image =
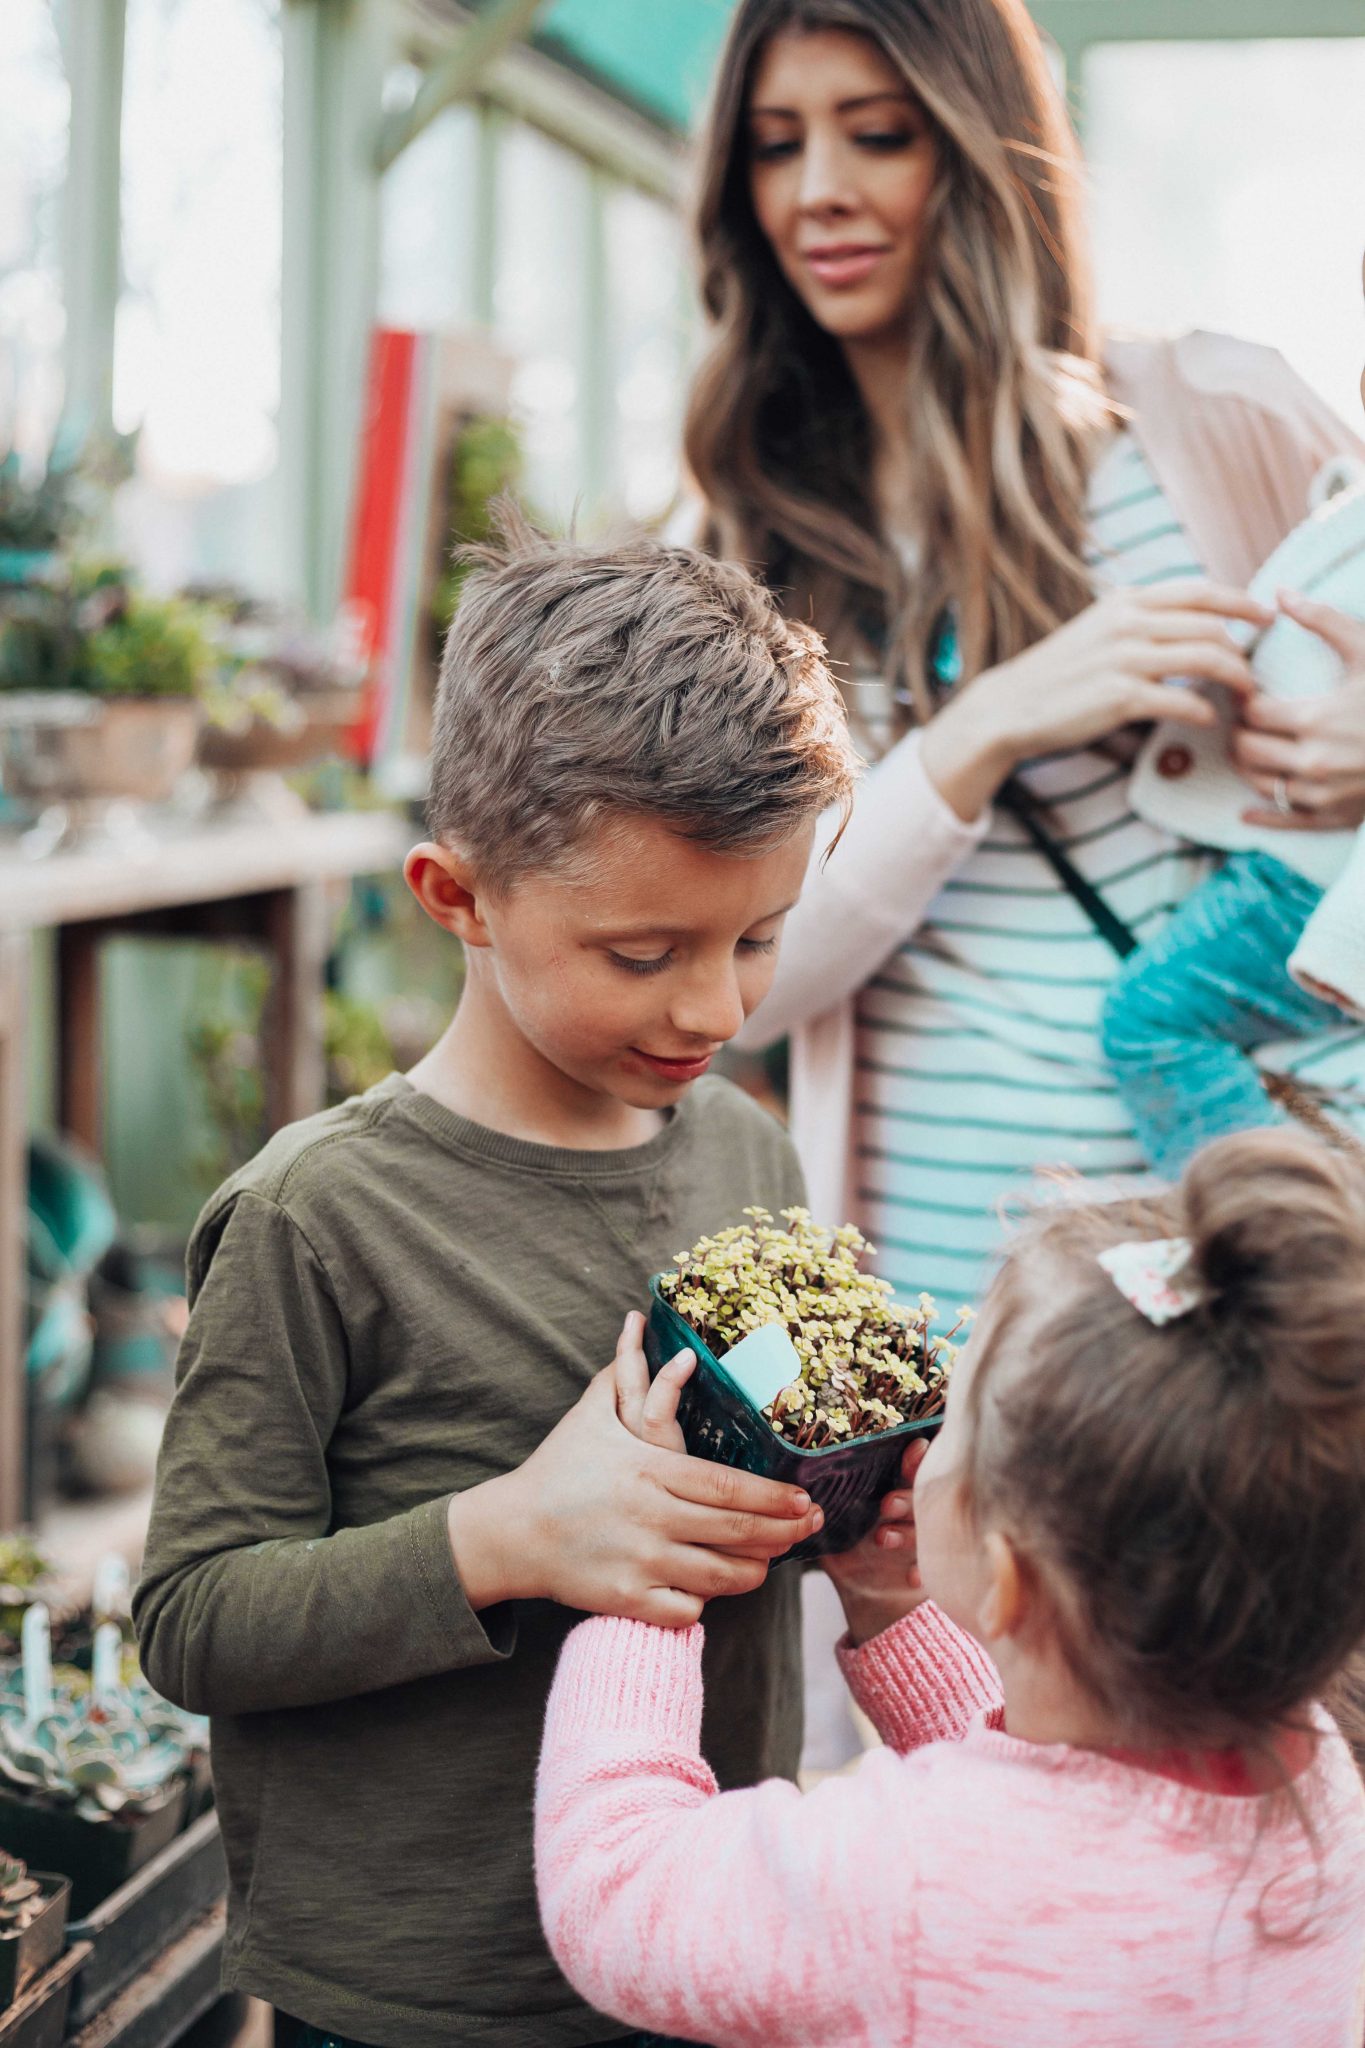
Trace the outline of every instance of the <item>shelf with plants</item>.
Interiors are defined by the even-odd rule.
[[[207,1724],[164,1701],[142,1677],[125,1623],[104,1612],[111,1603],[97,1595],[93,1613],[59,1607],[56,1632],[43,1594],[55,1586],[50,1570],[21,1538],[4,1544],[11,1579],[0,1591],[0,1642],[20,1653],[0,1663],[0,1844],[35,1868],[62,1872],[71,1881],[71,1913],[80,1919],[172,1842],[209,1797]]]
[[[318,633],[284,610],[231,586],[201,584],[170,595],[148,592],[131,564],[100,553],[93,540],[112,479],[92,466],[52,460],[45,474],[27,481],[12,454],[0,459],[0,770],[8,797],[27,811],[61,808],[70,814],[51,835],[53,846],[67,843],[100,805],[166,803],[195,763],[204,771],[201,800],[207,806],[241,800],[244,782],[270,776],[275,808],[296,816],[305,806],[283,790],[280,775],[344,749],[360,707],[363,670],[335,635]],[[40,833],[28,851],[45,851]]]

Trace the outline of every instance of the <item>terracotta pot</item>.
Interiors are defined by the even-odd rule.
[[[319,691],[295,700],[303,715],[300,724],[285,729],[257,719],[240,732],[206,724],[199,739],[199,761],[204,768],[235,775],[291,771],[344,748],[345,739],[358,714],[360,699],[356,690]]]
[[[0,751],[5,787],[18,797],[43,804],[121,799],[153,803],[166,800],[194,759],[201,714],[197,700],[182,698],[120,698],[92,701],[91,717],[78,723],[47,723],[39,716],[28,722],[0,726]]]

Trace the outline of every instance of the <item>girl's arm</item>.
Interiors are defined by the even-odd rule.
[[[903,1618],[856,1647],[846,1637],[838,1651],[840,1665],[854,1698],[887,1746],[904,1755],[931,1743],[960,1740],[983,1710],[994,1713],[1003,1707],[1003,1696],[995,1666],[974,1641],[928,1599]]]
[[[831,2043],[846,2038],[850,2010],[871,1987],[903,1985],[918,1943],[912,1914],[900,1913],[887,1929],[886,1897],[914,1898],[915,1847],[888,1821],[886,1775],[916,1768],[879,1751],[853,1777],[831,1780],[807,1796],[783,1780],[721,1795],[700,1752],[702,1627],[670,1632],[632,1621],[598,1619],[580,1625],[567,1639],[551,1693],[536,1791],[536,1863],[542,1921],[552,1950],[569,1980],[591,2004],[632,2026],[704,2039],[716,2048],[766,2048],[778,2036]],[[896,1959],[880,1950],[894,1936]]]

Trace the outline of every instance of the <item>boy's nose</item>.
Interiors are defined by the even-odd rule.
[[[737,978],[732,971],[705,980],[679,993],[671,1007],[670,1022],[680,1035],[715,1044],[723,1043],[734,1037],[743,1023],[745,1015]]]

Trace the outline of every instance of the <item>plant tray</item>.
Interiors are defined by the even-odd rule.
[[[135,1822],[86,1820],[72,1810],[25,1798],[8,1787],[0,1789],[0,1842],[34,1868],[57,1869],[72,1879],[71,1914],[80,1919],[162,1850],[183,1829],[190,1788],[186,1778],[172,1787],[164,1801]]]
[[[65,2037],[72,1984],[88,1953],[83,1945],[75,1945],[40,1977],[31,1983],[15,2004],[0,2016],[0,2048],[59,2048]]]
[[[90,1944],[90,1954],[74,1988],[71,2016],[72,2029],[81,2028],[191,1925],[211,1910],[226,1893],[226,1865],[216,1816],[210,1813],[200,1819],[70,1929],[71,1938]]]
[[[848,1549],[874,1526],[878,1500],[897,1485],[901,1459],[910,1439],[934,1436],[942,1425],[942,1413],[818,1451],[800,1448],[783,1439],[748,1401],[703,1340],[660,1293],[658,1275],[651,1283],[651,1303],[644,1344],[652,1376],[683,1347],[692,1351],[699,1362],[681,1392],[678,1419],[690,1454],[803,1488],[825,1513],[823,1530],[785,1554],[792,1559],[812,1558]]]
[[[64,1876],[32,1869],[28,1874],[41,1885],[46,1896],[41,1911],[23,1932],[0,1935],[0,2013],[10,2006],[56,1959],[63,1949],[70,1898],[70,1883]]]

